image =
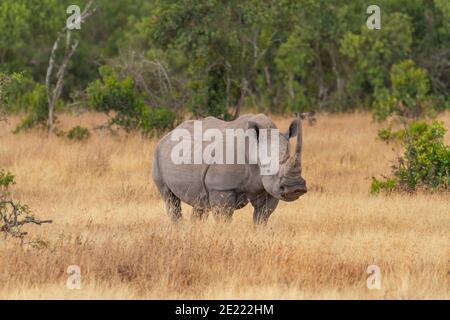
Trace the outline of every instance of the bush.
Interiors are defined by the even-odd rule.
[[[47,123],[48,115],[48,105],[47,94],[45,86],[41,84],[36,84],[33,90],[25,96],[24,100],[28,108],[29,113],[18,125],[15,129],[13,133],[17,133],[23,130],[31,129],[36,126],[46,127]]]
[[[9,172],[4,170],[5,169],[0,169],[0,197],[3,197],[6,193],[7,189],[12,185],[15,184],[15,179],[13,175]]]
[[[392,115],[398,116],[410,119],[417,119],[426,116],[434,115],[434,109],[432,103],[432,98],[429,94],[429,85],[428,76],[426,70],[416,67],[412,60],[406,60],[398,64],[393,66],[390,73],[390,79],[391,85],[390,90],[386,89],[380,89],[375,93],[376,99],[373,108],[375,118],[379,120],[383,120]]]
[[[372,178],[371,188],[370,190],[372,194],[377,194],[381,192],[381,191],[385,191],[389,193],[395,190],[396,186],[397,186],[397,182],[396,180],[391,178],[384,181],[378,180],[377,178],[373,177]]]
[[[393,131],[391,126],[386,127],[388,128],[383,128],[378,131],[378,137],[383,141],[389,143],[390,141],[401,140],[404,134],[404,132],[403,130],[397,131]]]
[[[108,114],[113,113],[112,123],[120,126],[128,130],[137,128],[138,124],[138,120],[144,106],[143,99],[135,94],[133,84],[131,79],[127,78],[123,80],[119,80],[117,75],[107,68],[100,68],[101,80],[96,80],[89,85],[87,90],[89,105],[97,111],[104,112]]]
[[[0,108],[9,113],[16,113],[28,111],[28,107],[26,102],[26,98],[29,93],[32,92],[36,85],[36,83],[31,77],[21,74],[14,73],[11,75],[0,74]]]
[[[143,133],[148,134],[155,130],[158,131],[163,131],[169,128],[169,129],[173,128],[177,120],[177,117],[175,113],[167,109],[161,108],[156,109],[150,109],[142,116],[141,121],[140,128]]]
[[[401,142],[405,150],[403,156],[398,159],[397,163],[392,166],[394,176],[383,181],[373,178],[371,189],[371,193],[378,193],[382,190],[387,191],[404,191],[411,192],[420,188],[433,191],[438,190],[450,190],[450,147],[444,144],[443,140],[446,130],[442,123],[436,121],[431,124],[420,122],[413,122],[404,129],[392,135]]]
[[[82,141],[89,139],[91,135],[90,131],[86,128],[78,126],[72,128],[66,135],[69,140]]]
[[[146,134],[154,130],[158,130],[169,129],[173,127],[176,119],[176,114],[170,110],[161,108],[152,109],[146,105],[142,96],[136,92],[131,78],[127,78],[120,80],[116,73],[107,67],[100,68],[101,80],[97,80],[91,83],[87,90],[89,103],[91,107],[98,111],[107,113],[111,118],[110,125],[116,125],[128,131],[137,129]]]

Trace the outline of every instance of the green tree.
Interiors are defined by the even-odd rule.
[[[392,115],[400,117],[404,120],[409,119],[416,119],[434,115],[433,101],[429,93],[430,89],[427,71],[421,68],[416,67],[414,61],[410,60],[405,60],[398,64],[392,66],[390,74],[390,89],[384,89],[379,91],[375,102],[373,108],[375,118],[379,120],[383,120]]]
[[[408,57],[411,51],[412,39],[412,27],[410,18],[406,15],[401,13],[393,13],[389,15],[384,13],[383,24],[381,30],[370,30],[365,26],[361,27],[361,34],[348,33],[342,38],[340,50],[342,54],[346,56],[351,64],[352,77],[349,77],[346,89],[356,101],[360,103],[364,101],[370,105],[371,102],[370,95],[377,95],[379,90],[386,88],[389,84],[389,74],[392,65],[398,63]]]

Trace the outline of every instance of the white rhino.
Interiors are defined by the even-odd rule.
[[[302,134],[301,119],[307,115],[303,114],[295,119],[284,134],[278,133],[279,158],[279,170],[273,175],[261,175],[262,165],[259,161],[254,164],[246,163],[242,164],[191,164],[187,163],[175,164],[171,156],[173,149],[179,142],[171,140],[171,133],[164,136],[156,146],[152,170],[153,179],[164,200],[168,214],[175,222],[181,218],[181,200],[193,207],[193,217],[202,218],[207,211],[211,210],[226,219],[230,218],[235,210],[242,208],[250,202],[254,208],[253,219],[254,223],[266,224],[269,217],[278,205],[279,200],[286,201],[294,201],[307,192],[306,183],[301,175],[302,169],[301,159],[302,143]],[[204,118],[201,122],[203,130],[212,129],[217,129],[225,135],[226,129],[252,129],[255,135],[256,143],[260,143],[259,136],[260,129],[277,129],[272,120],[263,114],[253,115],[244,115],[233,121],[226,122],[213,117]],[[178,126],[175,130],[182,129],[194,136],[194,120],[189,120]],[[292,136],[297,138],[294,155],[290,155],[289,140]],[[248,159],[248,149],[244,157]],[[191,150],[194,149],[192,140]]]

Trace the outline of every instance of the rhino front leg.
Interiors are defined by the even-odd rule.
[[[266,225],[268,220],[270,216],[276,208],[278,204],[279,200],[266,193],[256,197],[255,199],[251,200],[251,202],[254,208],[253,218],[253,222],[256,224]]]

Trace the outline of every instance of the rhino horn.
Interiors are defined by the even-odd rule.
[[[301,157],[303,141],[302,124],[301,118],[299,115],[297,118],[298,123],[297,138],[297,139],[294,157],[296,158],[295,163],[296,167],[300,168],[301,166]]]
[[[302,165],[301,165],[302,143],[303,139],[302,134],[302,128],[301,117],[297,115],[297,138],[295,150],[295,153],[291,156],[287,165],[286,177],[288,178],[295,179],[299,177],[301,173],[301,169]]]
[[[300,171],[301,165],[301,158],[303,141],[302,126],[301,116],[297,113],[297,139],[296,143],[295,152],[292,158],[291,163],[291,170],[296,171],[296,172]]]

